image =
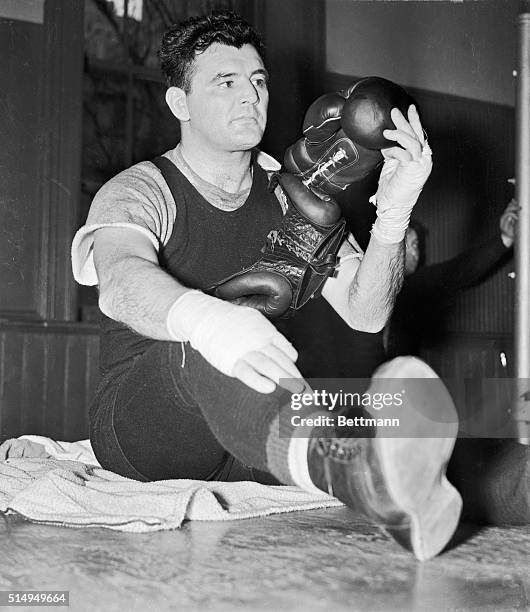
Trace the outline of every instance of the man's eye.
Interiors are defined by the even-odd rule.
[[[258,78],[253,81],[256,86],[260,88],[263,88],[267,86],[267,80],[264,78]]]
[[[235,81],[229,80],[219,83],[221,87],[230,88],[233,86],[234,82]]]

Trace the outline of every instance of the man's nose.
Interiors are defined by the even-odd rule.
[[[250,80],[244,82],[242,94],[242,102],[254,104],[258,103],[260,98],[257,88],[254,83]]]

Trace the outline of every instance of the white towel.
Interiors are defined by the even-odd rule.
[[[23,455],[13,456],[20,450],[12,439],[0,445],[0,511],[19,514],[35,522],[75,527],[98,526],[121,531],[142,532],[180,528],[184,520],[233,520],[301,510],[342,506],[339,501],[325,494],[314,495],[292,486],[269,486],[251,482],[211,482],[191,480],[170,480],[144,483],[125,478],[92,464],[46,456],[28,457],[31,452],[29,444],[36,444],[35,451],[40,454],[45,447],[62,457],[82,452],[74,443],[40,443],[35,441],[38,436],[25,436],[21,442],[25,450]],[[85,457],[90,457],[90,452],[83,440]]]
[[[75,442],[70,442],[56,441],[50,438],[36,435],[25,435],[15,439],[11,439],[0,445],[0,459],[19,457],[49,457],[64,460],[78,461],[92,465],[100,466],[93,451],[90,441],[88,439]]]

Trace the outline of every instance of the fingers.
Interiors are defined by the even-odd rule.
[[[515,222],[515,218],[506,217],[501,218],[500,227],[502,233],[508,233],[513,230]]]
[[[391,147],[382,151],[384,159],[395,159],[402,162],[408,162],[413,161],[414,158],[412,156],[408,151],[400,147]],[[385,134],[386,139],[391,139],[390,137]]]
[[[513,238],[515,232],[515,228],[517,220],[517,216],[511,214],[503,215],[500,222],[500,226],[501,232]]]
[[[258,351],[250,353],[246,356],[246,360],[257,372],[278,384],[284,388],[292,392],[301,392],[304,387],[304,381],[302,375],[291,359],[279,349],[273,345],[269,345]]]
[[[507,212],[502,215],[501,220],[501,225],[509,223],[509,224],[513,224],[518,220],[518,216],[516,213],[512,212]]]
[[[404,131],[412,137],[416,139],[423,145],[425,141],[425,134],[416,108],[414,105],[410,105],[407,112],[407,119],[398,108],[393,108],[391,111],[391,117],[396,129]]]
[[[411,126],[422,147],[425,143],[425,132],[421,123],[418,112],[415,106],[411,105],[408,110],[408,119]]]
[[[249,364],[240,358],[234,367],[234,377],[238,379],[249,387],[260,393],[267,394],[271,393],[276,389],[276,384],[271,380],[261,375]]]
[[[414,130],[412,125],[398,108],[392,108],[391,111],[391,118],[397,130],[401,130],[409,135],[413,138],[418,139],[418,137]],[[408,113],[410,115],[410,108]]]
[[[283,370],[282,374],[286,373],[289,377],[296,378],[302,378],[301,374],[291,358],[280,349],[273,345],[270,345],[263,348],[260,352],[266,355],[273,363],[277,365]]]
[[[518,204],[514,197],[512,198],[510,202],[508,204],[503,214],[509,213],[517,215],[518,212],[521,208]]]
[[[518,213],[520,209],[516,200],[512,198],[500,218],[499,223],[501,234],[501,238],[506,248],[510,248],[514,242],[516,230],[516,226],[518,219]]]
[[[501,216],[499,223],[501,231],[512,238],[515,233],[515,225],[518,220],[518,215],[520,208],[516,200],[512,199],[507,206]]]
[[[279,348],[273,345],[268,345],[258,351],[250,351],[236,363],[234,369],[234,376],[255,390],[261,393],[269,393],[273,392],[277,384],[292,392],[299,393],[304,389],[305,383],[301,374],[290,357]]]
[[[391,112],[391,117],[396,129],[383,131],[383,136],[389,140],[395,141],[404,148],[397,147],[393,147],[384,151],[385,156],[392,157],[401,161],[405,161],[420,160],[425,142],[424,132],[416,109],[412,104],[408,110],[408,122],[399,109],[393,108]]]

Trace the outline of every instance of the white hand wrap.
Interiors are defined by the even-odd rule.
[[[252,308],[232,304],[196,290],[186,293],[176,300],[169,310],[166,321],[169,334],[175,341],[188,341],[212,365],[226,375],[232,376],[235,363],[246,354],[272,344],[284,349],[288,347],[294,351],[292,346],[261,313]]]
[[[406,162],[386,157],[379,179],[377,193],[368,200],[377,206],[377,218],[372,228],[372,233],[380,242],[393,244],[401,242],[404,238],[409,223],[412,210],[432,169],[432,152],[429,146],[425,142],[420,160],[413,160]]]

